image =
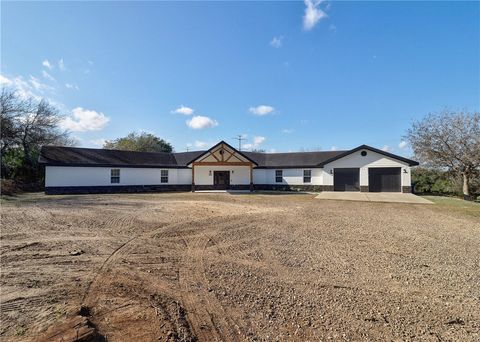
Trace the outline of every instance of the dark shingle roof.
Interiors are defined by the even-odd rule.
[[[205,151],[198,151],[175,153],[164,153],[127,151],[69,147],[43,146],[39,158],[39,163],[47,165],[58,166],[84,166],[125,167],[153,167],[186,168],[189,163],[205,153]],[[289,153],[274,153],[242,152],[246,157],[256,163],[258,168],[282,168],[323,167],[326,163],[330,162],[354,152],[360,149],[368,149],[399,160],[409,163],[409,165],[418,165],[417,162],[376,149],[365,145],[362,145],[354,149],[346,151],[293,152]]]
[[[170,153],[157,153],[129,151],[101,149],[79,148],[71,147],[43,146],[39,158],[39,163],[48,165],[81,166],[120,166],[143,167],[157,167],[161,166],[178,167],[174,154]]]
[[[242,152],[251,159],[256,161],[259,167],[269,168],[280,167],[286,168],[287,167],[314,167],[326,160],[334,157],[345,152],[346,151],[321,151],[317,152],[301,152],[279,153],[269,153],[247,152]]]

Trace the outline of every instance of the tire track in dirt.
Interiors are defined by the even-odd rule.
[[[229,319],[224,309],[214,295],[208,292],[208,281],[205,275],[204,254],[208,244],[214,240],[200,229],[211,229],[212,218],[197,221],[186,221],[170,225],[166,225],[148,232],[134,236],[119,246],[108,256],[97,270],[93,280],[89,284],[82,299],[82,305],[91,307],[95,302],[95,295],[105,289],[108,284],[108,270],[113,270],[120,260],[127,258],[141,244],[143,248],[153,239],[157,240],[167,238],[179,239],[183,242],[182,251],[178,252],[185,255],[178,266],[177,264],[181,291],[180,293],[165,281],[146,275],[142,275],[142,286],[146,292],[151,291],[174,298],[180,295],[182,304],[186,312],[186,318],[198,339],[207,341],[218,340],[239,340],[244,328]],[[198,311],[204,307],[203,302],[209,303],[202,314],[198,316]],[[193,224],[196,228],[185,231],[182,227],[191,227]],[[203,291],[198,292],[198,284],[202,284]],[[218,233],[222,227],[216,228],[213,233]],[[191,267],[186,268],[182,265],[193,265],[193,273]],[[237,221],[244,217],[238,216]],[[198,319],[204,316],[208,319]],[[192,283],[197,286],[190,287]]]
[[[199,235],[192,236],[193,240],[190,242],[184,239],[187,246],[179,271],[179,279],[182,290],[182,301],[189,314],[189,318],[195,333],[199,340],[204,341],[214,341],[218,340],[239,341],[246,339],[246,328],[241,320],[234,320],[213,293],[210,287],[210,283],[206,275],[206,267],[205,259],[207,248],[212,247],[226,251],[215,241],[214,237],[220,234],[225,228],[225,218],[220,222],[214,223],[210,220],[209,224],[203,231],[199,231]],[[231,257],[243,257],[243,254],[238,250],[227,248]],[[242,222],[243,216],[231,217],[226,221],[230,226],[237,221]],[[206,234],[205,230],[214,230]]]

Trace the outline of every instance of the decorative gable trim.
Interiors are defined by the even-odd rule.
[[[196,165],[202,164],[203,165],[216,165],[220,164],[229,165],[243,165],[250,164],[258,165],[258,164],[240,151],[239,151],[224,141],[220,141],[220,142],[194,159],[190,161],[187,165],[195,164]]]

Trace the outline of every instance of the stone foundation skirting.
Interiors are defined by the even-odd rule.
[[[326,191],[328,190],[324,190],[325,186],[317,185],[295,185],[273,184],[254,184],[253,186],[254,190],[259,191],[286,191],[309,192],[317,192]],[[333,186],[332,189],[333,191]]]
[[[198,190],[218,190],[212,185],[193,185],[189,184],[177,185],[131,185],[109,186],[78,186],[56,187],[45,187],[45,192],[47,195],[66,194],[97,194],[122,193],[174,192],[172,191],[186,192]],[[334,191],[333,186],[317,185],[297,185],[275,184],[255,184],[251,185],[230,185],[227,190],[240,190],[273,191],[284,191],[311,192]],[[412,193],[412,186],[402,186],[402,193]],[[360,192],[369,192],[368,186],[360,186]]]
[[[213,185],[201,185],[195,184],[192,188],[191,186],[192,191],[212,190],[250,190],[250,185],[240,185],[232,184],[227,187],[227,189],[220,189],[217,187]]]
[[[45,187],[45,192],[47,195],[68,194],[97,194],[120,193],[136,193],[157,192],[180,191],[191,191],[191,185],[190,184],[186,185],[136,185],[114,186],[79,186],[57,187]]]

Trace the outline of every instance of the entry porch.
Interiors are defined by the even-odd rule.
[[[222,141],[193,160],[188,164],[192,169],[192,191],[201,190],[246,190],[253,191],[253,169],[257,164],[245,155],[228,144]]]

